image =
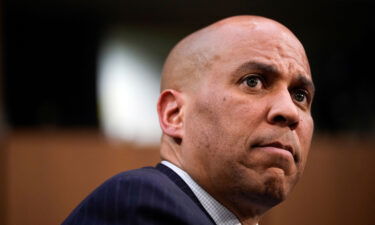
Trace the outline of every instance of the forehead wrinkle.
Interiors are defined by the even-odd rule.
[[[282,70],[289,71],[289,72],[298,70],[301,71],[301,69],[305,73],[310,73],[310,69],[307,60],[304,50],[299,48],[295,48],[289,43],[283,42],[283,45],[278,45],[276,48],[277,54],[275,54],[275,60],[281,69]]]
[[[282,25],[270,20],[263,18],[250,16],[252,17],[237,17],[223,20],[200,30],[188,36],[178,43],[172,51],[169,58],[174,60],[167,60],[165,66],[167,69],[163,71],[162,80],[162,88],[171,87],[169,84],[174,83],[176,88],[187,88],[194,83],[192,80],[199,80],[204,75],[205,71],[209,70],[221,57],[215,58],[217,56],[222,56],[222,60],[227,60],[223,52],[233,48],[236,42],[238,44],[240,38],[244,45],[250,45],[253,51],[258,51],[263,54],[265,45],[275,50],[279,53],[272,65],[265,63],[261,63],[257,65],[250,63],[237,70],[246,71],[244,70],[255,69],[266,73],[279,74],[286,68],[279,67],[278,62],[282,58],[296,58],[289,53],[296,51],[295,47],[291,42],[298,42],[293,34],[286,28]],[[272,42],[261,45],[255,42],[265,42],[267,40]],[[277,35],[276,38],[270,38],[269,35]],[[280,41],[286,45],[280,47]],[[249,35],[254,36],[249,39]],[[304,51],[298,53],[304,54]],[[298,65],[304,67],[301,63]],[[264,57],[269,58],[269,56]]]

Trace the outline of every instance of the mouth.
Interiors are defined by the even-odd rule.
[[[284,143],[279,142],[275,141],[277,142],[273,142],[264,144],[257,144],[253,145],[253,147],[258,148],[270,149],[272,150],[286,152],[292,156],[295,162],[297,162],[297,156],[292,146],[283,144]]]

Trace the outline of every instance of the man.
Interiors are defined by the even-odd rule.
[[[303,47],[296,37],[284,26],[272,20],[256,16],[237,16],[222,20],[190,35],[177,44],[168,56],[164,66],[161,85],[161,92],[157,106],[160,124],[163,131],[161,146],[162,163],[155,168],[150,167],[119,174],[102,185],[79,206],[65,222],[65,224],[230,224],[256,225],[265,212],[285,199],[301,175],[305,165],[313,132],[313,122],[310,111],[314,90],[307,58]]]

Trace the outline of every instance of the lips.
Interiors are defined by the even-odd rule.
[[[297,158],[294,150],[292,146],[283,144],[280,142],[270,142],[272,143],[261,144],[257,144],[252,147],[258,147],[263,148],[270,147],[284,150],[290,152],[296,162],[297,160]]]

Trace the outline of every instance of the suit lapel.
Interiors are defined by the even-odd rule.
[[[156,169],[160,171],[168,177],[185,193],[197,204],[200,208],[210,219],[213,223],[214,224],[215,224],[214,220],[212,218],[200,202],[193,192],[185,182],[180,178],[178,174],[176,174],[173,170],[168,167],[164,165],[159,163],[158,165],[157,163]]]

